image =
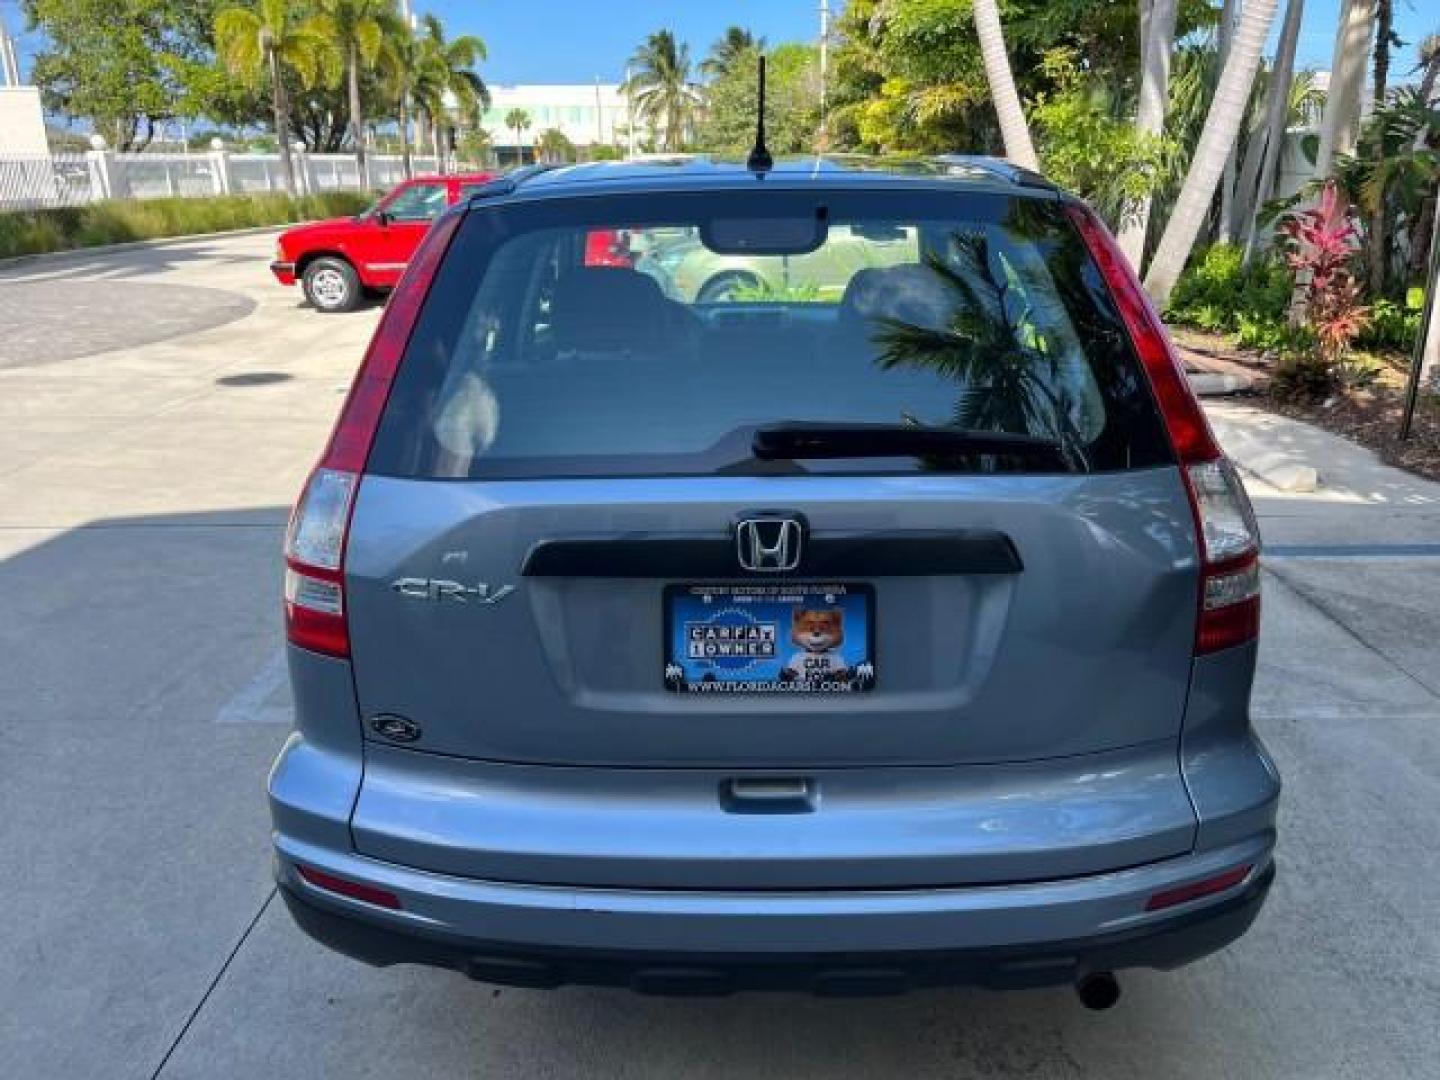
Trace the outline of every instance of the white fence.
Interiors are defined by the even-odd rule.
[[[133,199],[279,191],[285,188],[279,154],[238,154],[221,150],[192,153],[150,153],[130,154],[101,151],[24,156],[0,156],[0,211],[75,206],[107,198]],[[396,155],[367,155],[369,185],[363,184],[355,157],[349,154],[312,154],[300,152],[292,155],[299,193],[388,188],[404,178],[403,161]],[[412,156],[412,173],[436,172],[435,157]]]

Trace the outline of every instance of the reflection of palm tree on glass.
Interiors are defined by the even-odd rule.
[[[967,430],[1007,432],[1053,438],[1074,467],[1086,469],[1085,441],[1073,422],[1074,401],[1063,381],[1061,361],[1034,320],[1032,308],[1015,270],[981,233],[957,231],[951,237],[952,258],[927,252],[923,265],[951,297],[950,315],[943,326],[921,325],[891,316],[878,316],[873,341],[879,351],[875,362],[884,370],[902,367],[921,368],[955,381],[961,387],[952,418],[956,427]]]

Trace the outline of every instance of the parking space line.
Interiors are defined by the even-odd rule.
[[[1440,557],[1440,544],[1430,543],[1399,543],[1395,544],[1316,545],[1267,545],[1262,552],[1266,558],[1418,558]]]
[[[214,719],[217,724],[290,724],[291,710],[286,706],[267,704],[268,700],[285,685],[287,670],[284,650],[275,650],[257,674],[219,708]]]
[[[1263,549],[1265,559],[1440,559],[1440,544],[1274,544]]]

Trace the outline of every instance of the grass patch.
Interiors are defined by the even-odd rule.
[[[327,192],[294,198],[278,193],[230,195],[209,197],[103,201],[78,207],[0,213],[0,257],[47,253],[104,245],[282,224],[355,214],[371,203],[374,196],[360,192]]]

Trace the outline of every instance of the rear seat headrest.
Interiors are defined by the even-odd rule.
[[[595,351],[649,348],[658,341],[667,324],[666,302],[658,284],[653,278],[632,269],[617,267],[587,267],[567,271],[558,279],[551,303],[551,323],[557,347],[561,349]]]
[[[841,301],[841,318],[868,321],[883,317],[930,329],[942,329],[948,325],[956,305],[957,298],[942,278],[926,266],[915,264],[904,264],[893,267],[861,269],[851,278]]]

